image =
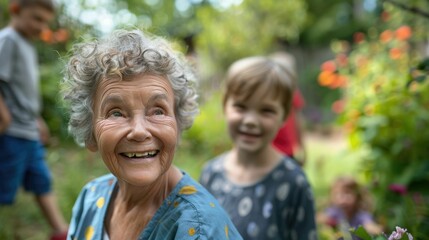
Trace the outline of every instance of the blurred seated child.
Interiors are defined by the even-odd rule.
[[[355,179],[351,177],[347,177],[343,176],[336,179],[331,187],[330,194],[330,206],[323,211],[325,212],[318,214],[318,222],[324,223],[334,228],[339,228],[341,224],[346,224],[355,229],[362,225],[370,235],[375,235],[382,233],[382,227],[375,222],[371,213],[370,214],[368,197],[366,193]]]

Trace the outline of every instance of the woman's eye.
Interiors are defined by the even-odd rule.
[[[156,115],[164,115],[165,113],[166,112],[162,109],[158,108],[154,110],[153,114]]]
[[[116,111],[111,111],[109,114],[109,116],[116,117],[122,117],[123,115],[120,111],[114,110]]]

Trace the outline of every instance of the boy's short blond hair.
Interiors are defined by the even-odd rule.
[[[238,60],[232,64],[228,70],[225,81],[225,93],[223,99],[223,106],[225,106],[229,97],[234,96],[240,96],[247,100],[250,96],[258,90],[262,90],[266,92],[266,94],[272,94],[276,98],[280,98],[285,112],[285,119],[289,112],[292,100],[292,96],[295,88],[294,82],[294,74],[282,64],[272,58],[261,56],[255,56]]]
[[[22,7],[27,8],[25,7],[30,7],[35,5],[40,6],[52,12],[56,11],[55,10],[55,5],[53,1],[54,0],[10,0],[10,4],[16,4]]]

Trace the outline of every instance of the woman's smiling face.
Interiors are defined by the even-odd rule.
[[[117,178],[136,186],[146,186],[152,183],[168,170],[172,163],[179,134],[174,107],[174,93],[168,80],[160,76],[144,74],[130,77],[123,80],[102,80],[99,85],[95,94],[93,107],[94,113],[93,126],[94,142],[87,143],[87,147],[93,151],[99,151],[106,166]]]

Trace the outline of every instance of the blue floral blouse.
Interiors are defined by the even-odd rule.
[[[214,239],[218,240],[227,239],[233,240],[242,238],[229,218],[227,214],[214,197],[198,183],[185,173],[183,177],[164,201],[144,230],[141,233],[138,239],[151,240],[160,239],[164,240],[177,239],[183,240],[192,239]],[[81,192],[73,208],[72,216],[67,239],[82,239],[86,240],[95,239],[103,239],[104,227],[104,220],[111,196],[113,190],[118,180],[111,174],[107,174],[92,181],[85,186]]]

